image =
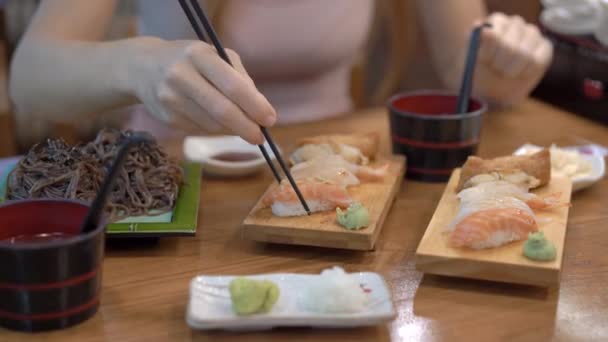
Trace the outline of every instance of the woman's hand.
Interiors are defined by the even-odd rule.
[[[539,82],[552,60],[553,48],[550,42],[543,37],[535,25],[528,24],[519,16],[508,16],[502,13],[494,13],[488,17],[486,21],[491,24],[493,28],[484,28],[480,47],[474,87],[477,94],[501,105],[512,105],[524,99]]]
[[[134,94],[147,108],[153,116],[165,122],[169,122],[183,128],[198,128],[213,132],[226,129],[240,136],[252,144],[263,144],[263,137],[258,125],[267,126],[273,125],[276,119],[276,113],[268,101],[257,89],[245,70],[238,55],[230,50],[226,50],[235,68],[222,60],[213,47],[203,42],[193,41],[166,41],[154,38],[140,37],[138,52],[128,63],[127,83]]]

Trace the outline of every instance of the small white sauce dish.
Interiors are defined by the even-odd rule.
[[[599,146],[595,145],[584,145],[582,146],[577,146],[559,147],[560,149],[572,151],[577,151],[583,159],[587,160],[591,165],[591,170],[589,174],[572,177],[573,191],[578,191],[586,188],[601,180],[605,174],[605,160],[604,158],[606,151]],[[514,155],[524,155],[536,152],[542,149],[542,147],[531,144],[525,144],[514,152]]]
[[[185,138],[183,145],[184,155],[188,161],[194,162],[202,164],[203,172],[213,176],[236,177],[249,175],[258,172],[268,166],[258,146],[250,144],[238,136],[190,136]],[[275,156],[267,142],[264,145],[271,159],[274,160]]]

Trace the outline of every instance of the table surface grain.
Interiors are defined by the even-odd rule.
[[[570,214],[560,286],[546,289],[426,275],[415,270],[414,252],[434,211],[445,185],[406,181],[402,186],[373,252],[359,252],[308,247],[261,244],[240,239],[239,230],[242,221],[272,179],[268,171],[258,175],[238,180],[203,180],[197,237],[164,238],[156,243],[112,243],[108,246],[103,269],[103,289],[100,311],[91,319],[70,329],[33,335],[0,330],[0,341],[138,341],[190,340],[201,341],[371,341],[454,340],[468,338],[481,341],[608,340],[608,190],[608,179],[574,195]],[[198,274],[218,275],[281,272],[316,273],[333,265],[341,265],[348,271],[373,271],[384,275],[391,288],[398,316],[393,322],[381,326],[343,330],[287,329],[244,334],[192,331],[185,321],[189,281]],[[593,142],[608,145],[608,128],[536,101],[530,100],[515,108],[487,113],[485,118],[479,155],[487,157],[508,154],[525,142],[543,145]],[[381,149],[389,153],[388,119],[385,109],[373,109],[330,121],[271,129],[276,141],[287,151],[298,137],[322,133],[379,131],[383,137]],[[174,153],[181,151],[180,141],[165,142]]]

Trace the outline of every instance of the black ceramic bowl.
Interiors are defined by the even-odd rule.
[[[79,323],[94,315],[98,308],[101,288],[101,270],[104,251],[104,225],[100,226],[90,233],[79,235],[80,226],[86,215],[88,208],[86,204],[74,201],[40,199],[36,200],[13,201],[0,205],[0,325],[10,329],[25,331],[37,331],[63,328]]]
[[[462,166],[468,156],[476,153],[478,145],[482,123],[482,115],[487,109],[486,104],[476,99],[471,99],[469,106],[470,112],[462,114],[454,114],[457,102],[457,96],[439,91],[420,91],[411,93],[399,94],[389,99],[388,105],[390,118],[390,125],[392,145],[394,153],[407,155],[407,177],[416,180],[442,182],[448,179],[453,169]]]

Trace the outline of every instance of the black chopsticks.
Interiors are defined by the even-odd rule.
[[[86,217],[81,227],[81,233],[87,233],[91,232],[97,228],[101,221],[104,210],[107,200],[111,193],[115,182],[131,148],[142,143],[150,143],[150,138],[144,135],[137,134],[128,137],[122,145],[119,150],[112,165],[109,168],[99,191],[90,206]]]
[[[190,0],[190,3],[203,27],[208,37],[215,47],[219,56],[227,63],[232,66],[230,59],[222,45],[211,23],[208,19],[204,11],[197,0]],[[260,126],[261,131],[278,161],[282,169],[289,181],[307,214],[310,215],[310,210],[287,166],[283,160],[280,153],[276,147],[273,140],[265,127]],[[186,0],[178,0],[181,6],[199,39],[205,41],[202,31],[188,5]],[[278,183],[280,184],[281,178],[266,150],[264,145],[258,145],[267,163],[271,169]]]
[[[481,32],[484,27],[492,27],[492,25],[488,23],[482,23],[474,28],[471,33],[467,50],[467,55],[465,61],[465,65],[461,82],[461,85],[457,102],[456,114],[467,113],[469,105],[472,88],[474,74],[474,70],[476,65],[476,60],[481,38]]]

